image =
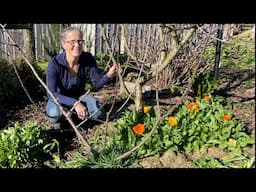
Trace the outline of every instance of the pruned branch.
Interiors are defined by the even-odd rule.
[[[104,27],[103,25],[100,25],[101,30],[103,38],[107,46],[107,47],[111,54],[111,58],[114,64],[118,63],[117,62],[113,55],[113,51],[111,47],[108,39],[105,32]],[[118,75],[120,84],[120,92],[122,95],[123,91],[126,95],[130,95],[129,94],[125,85],[123,81],[123,79],[120,73],[118,71]]]
[[[174,57],[175,57],[177,53],[183,46],[192,36],[194,32],[195,32],[197,28],[195,27],[191,28],[189,28],[187,32],[186,30],[186,33],[180,42],[180,43],[175,46],[173,46],[173,49],[168,52],[165,58],[161,63],[159,66],[158,71],[160,72],[166,68]],[[156,74],[156,65],[154,69],[154,65],[153,64],[152,69],[153,73],[152,74],[153,78]]]
[[[21,53],[22,57],[30,68],[35,76],[42,85],[53,99],[54,101],[58,106],[63,114],[70,124],[71,126],[74,130],[77,136],[79,141],[83,144],[88,152],[90,152],[94,154],[96,154],[96,152],[87,142],[79,132],[76,127],[75,125],[69,116],[69,115],[63,108],[59,103],[52,93],[47,87],[45,83],[43,81],[39,76],[33,66],[27,58],[20,47],[18,46],[16,46],[16,47],[20,53]],[[12,43],[16,44],[15,42],[9,33],[7,32],[2,24],[0,24],[0,25],[4,32],[6,32],[8,36],[12,42]]]
[[[14,70],[15,73],[21,86],[23,89],[29,100],[32,104],[35,104],[26,88],[22,81],[22,80],[17,69],[16,65],[11,61],[10,60],[10,64],[13,66]],[[7,56],[9,56],[8,52],[7,54],[6,52]]]

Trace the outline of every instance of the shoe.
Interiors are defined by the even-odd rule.
[[[57,130],[60,129],[61,129],[61,123],[54,123],[53,128]]]
[[[50,138],[58,138],[63,134],[63,130],[61,128],[57,129],[56,129],[53,127],[51,127],[51,128],[47,130],[47,133]]]
[[[73,132],[73,130],[72,129],[68,129],[64,127],[66,126],[62,124],[64,123],[54,123],[53,126],[52,131],[56,133]]]
[[[54,123],[52,129],[51,127],[50,132],[55,133],[62,133],[63,131],[61,127],[61,123]]]

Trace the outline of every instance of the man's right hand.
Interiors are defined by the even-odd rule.
[[[88,115],[87,108],[80,102],[76,102],[75,105],[75,110],[79,119],[83,120],[88,117]]]

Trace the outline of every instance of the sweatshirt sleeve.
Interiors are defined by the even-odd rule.
[[[90,75],[91,81],[95,89],[99,89],[101,88],[109,82],[112,79],[106,76],[107,75],[100,76],[100,75],[97,68],[95,67],[94,67],[90,69]]]
[[[48,63],[46,79],[46,81],[48,89],[52,92],[53,96],[57,99],[59,103],[64,104],[68,106],[72,106],[77,100],[74,98],[63,95],[58,92],[57,91],[57,83],[58,75],[59,75],[57,71],[57,66],[53,59]],[[50,94],[48,92],[48,98],[51,98]]]
[[[99,74],[99,72],[95,58],[90,54],[89,56],[90,64],[89,74],[92,84],[93,85],[95,89],[99,89],[101,88],[108,83],[111,79],[112,78],[110,78],[105,75],[104,75]]]

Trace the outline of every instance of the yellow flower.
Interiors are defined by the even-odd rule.
[[[139,123],[133,127],[134,134],[135,133],[139,135],[143,134],[145,130],[145,128],[143,124]]]
[[[144,113],[149,113],[151,109],[151,107],[149,106],[144,106]]]
[[[235,147],[237,142],[235,139],[230,138],[228,142],[229,145]]]
[[[178,122],[176,118],[171,116],[171,117],[168,118],[168,123],[172,126],[178,125],[177,124]]]
[[[60,163],[60,159],[59,155],[55,154],[53,154],[53,159],[56,163]]]

